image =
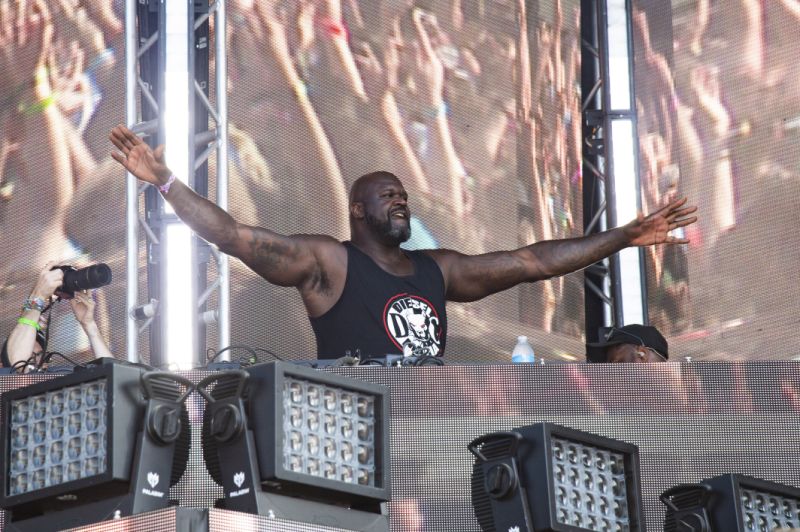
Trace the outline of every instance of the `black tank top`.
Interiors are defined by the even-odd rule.
[[[389,354],[403,354],[407,356],[441,356],[444,352],[447,328],[444,279],[438,264],[426,253],[419,251],[403,251],[414,265],[414,274],[406,276],[395,276],[382,269],[367,255],[348,242],[344,242],[348,259],[345,286],[339,299],[329,311],[317,318],[309,318],[316,336],[318,357],[322,359],[339,358],[349,351],[354,357],[359,350],[362,357],[377,357]]]

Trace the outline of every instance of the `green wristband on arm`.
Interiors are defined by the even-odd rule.
[[[37,321],[22,317],[18,317],[17,322],[21,324],[27,325],[34,328],[36,331],[40,331],[41,327]]]

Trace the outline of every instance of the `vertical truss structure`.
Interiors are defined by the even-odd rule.
[[[187,26],[189,76],[185,91],[189,106],[189,174],[186,181],[200,195],[208,196],[208,159],[216,151],[216,201],[221,208],[227,210],[228,171],[227,54],[225,33],[227,16],[225,0],[183,0],[189,3]],[[162,244],[167,226],[179,222],[175,215],[165,211],[163,199],[153,187],[141,184],[129,173],[126,184],[127,208],[126,258],[127,284],[126,304],[129,311],[126,328],[126,348],[128,361],[139,361],[139,336],[149,329],[150,364],[159,368],[171,362],[164,359],[167,325],[158,309],[166,289],[162,261]],[[125,25],[126,53],[126,123],[135,132],[143,136],[152,147],[165,142],[164,126],[166,49],[166,6],[163,0],[126,0]],[[201,295],[195,300],[182,303],[195,315],[194,323],[216,323],[220,348],[229,344],[229,272],[227,256],[194,236],[192,251],[196,274],[194,292]],[[139,229],[145,234],[147,265],[147,304],[139,302]],[[191,332],[173,330],[170,334],[193,334],[197,338],[192,359],[194,367],[205,365],[205,325]],[[209,98],[210,20],[214,18],[214,98]],[[207,284],[207,262],[212,256],[216,263],[216,278]],[[207,300],[217,290],[217,309],[206,311]],[[140,197],[144,197],[144,214],[140,214]]]
[[[629,191],[637,200],[637,208],[641,208],[638,179],[638,138],[636,134],[636,118],[633,75],[633,48],[630,28],[631,20],[631,0],[581,0],[582,75],[583,151],[584,234],[590,234],[617,226],[617,187],[613,133],[615,124],[630,125],[632,133],[632,152],[627,163],[632,164],[634,189]],[[586,341],[596,342],[599,328],[610,325],[622,325],[626,323],[626,313],[637,315],[641,310],[641,323],[647,323],[646,292],[642,251],[637,249],[639,265],[639,279],[623,278],[619,253],[586,269],[585,274]],[[615,9],[618,16],[620,8],[624,8],[626,36],[622,53],[627,60],[627,104],[625,98],[612,100],[611,54],[620,54],[620,50],[609,50],[609,9]],[[632,301],[625,293],[626,287],[640,288],[640,308],[625,309],[623,301]],[[635,289],[634,304],[628,303],[630,307],[636,307]]]

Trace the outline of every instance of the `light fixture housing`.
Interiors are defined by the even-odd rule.
[[[389,391],[384,386],[284,362],[270,362],[239,370],[221,372],[198,383],[197,389],[207,400],[203,429],[203,451],[207,469],[216,482],[223,486],[225,498],[217,505],[229,509],[307,521],[309,516],[326,516],[326,524],[336,522],[338,527],[364,530],[389,530],[382,504],[390,499],[389,446]]]
[[[189,419],[182,401],[192,388],[191,382],[185,394],[171,374],[148,371],[143,367],[109,359],[101,359],[71,374],[3,393],[0,451],[4,463],[0,469],[0,506],[9,512],[5,530],[29,530],[62,529],[112,518],[116,512],[124,516],[165,507],[168,503],[168,488],[180,478],[187,463],[190,444]]]
[[[574,532],[596,530],[641,531],[645,528],[642,508],[638,449],[635,445],[550,423],[540,423],[503,432],[487,434],[471,442],[468,447],[476,458],[472,476],[472,502],[476,517],[483,530],[502,530]]]
[[[668,490],[661,495],[661,500],[667,507],[663,530],[671,532],[681,532],[690,530],[744,532],[781,529],[800,529],[800,489],[740,474],[725,474],[702,481],[698,484],[681,485]]]

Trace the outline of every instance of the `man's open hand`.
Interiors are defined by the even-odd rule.
[[[673,230],[687,226],[697,221],[697,216],[688,216],[697,210],[696,206],[684,207],[687,201],[685,197],[674,201],[647,216],[640,212],[635,220],[623,227],[624,232],[629,238],[629,246],[646,246],[664,243],[673,244],[685,244],[690,241],[685,238],[680,238],[670,234]]]
[[[43,0],[35,0],[29,4],[18,0],[12,8],[12,2],[8,0],[0,0],[0,73],[0,91],[3,97],[16,93],[25,83],[30,83],[31,88],[36,88],[44,93],[48,92],[47,76],[37,76],[37,70],[44,67],[52,44],[54,31],[49,9]],[[38,97],[44,97],[48,94],[37,94]]]
[[[112,129],[109,139],[120,152],[112,152],[112,157],[139,179],[148,183],[158,186],[165,184],[172,173],[165,164],[164,151],[164,145],[160,145],[154,150],[128,128],[122,125],[118,125]]]

